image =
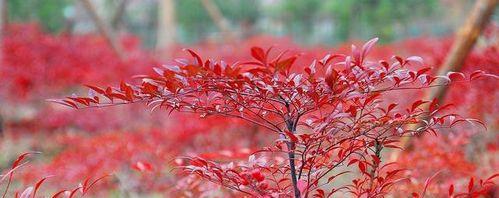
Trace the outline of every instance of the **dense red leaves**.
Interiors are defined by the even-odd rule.
[[[468,128],[458,128],[455,134],[467,134],[460,137],[443,135],[430,139],[425,137],[416,143],[418,149],[405,153],[399,161],[401,167],[411,169],[403,172],[397,167],[372,174],[373,167],[386,164],[386,160],[376,156],[370,149],[367,154],[361,149],[370,146],[371,150],[375,144],[366,137],[377,133],[361,133],[373,123],[392,127],[405,122],[410,123],[417,121],[403,116],[419,114],[425,105],[417,105],[417,95],[384,92],[380,96],[372,97],[374,93],[351,95],[348,103],[337,103],[327,108],[329,101],[322,98],[316,94],[302,99],[315,98],[313,103],[325,105],[320,110],[335,112],[324,115],[317,112],[301,117],[295,134],[284,130],[284,123],[279,123],[283,133],[276,143],[261,150],[259,154],[270,160],[259,172],[264,179],[256,185],[251,186],[249,181],[256,180],[251,174],[255,169],[246,169],[237,172],[248,174],[245,180],[241,180],[245,190],[252,194],[291,194],[289,174],[289,165],[284,161],[287,156],[278,154],[288,151],[286,142],[296,143],[296,167],[303,167],[298,181],[300,192],[309,196],[323,197],[332,194],[339,196],[348,191],[373,195],[382,191],[405,197],[412,192],[421,192],[425,179],[434,174],[437,170],[444,169],[430,185],[427,196],[438,195],[447,196],[451,183],[455,188],[454,194],[468,193],[469,175],[490,175],[490,167],[496,167],[498,162],[488,161],[471,162],[465,151],[472,134]],[[252,135],[242,136],[237,134],[254,132],[248,124],[237,128],[230,127],[241,123],[210,118],[205,121],[193,120],[190,116],[181,117],[177,115],[169,117],[172,123],[164,132],[175,136],[170,138],[158,138],[157,133],[139,129],[140,135],[122,135],[122,128],[136,130],[130,124],[147,123],[148,114],[140,111],[97,111],[93,110],[75,113],[55,108],[49,108],[38,112],[38,116],[19,123],[7,122],[7,126],[16,129],[26,127],[26,131],[55,131],[70,134],[58,142],[63,146],[50,165],[44,168],[38,167],[32,181],[36,181],[48,173],[60,175],[66,180],[75,181],[92,174],[101,165],[105,165],[105,169],[126,173],[140,162],[151,163],[155,171],[163,170],[169,157],[180,154],[197,155],[219,167],[227,162],[235,161],[234,169],[249,162],[238,162],[241,157],[247,158],[252,142],[262,142],[263,138],[250,139]],[[210,67],[204,68],[203,58],[192,51],[187,51],[188,56],[193,56],[185,67],[186,77],[200,74],[204,77],[212,75],[212,81],[224,78],[234,79],[246,72],[258,77],[269,75],[279,76],[277,80],[269,78],[255,85],[266,97],[257,104],[248,103],[248,97],[240,98],[246,108],[238,113],[266,122],[249,111],[264,107],[270,111],[257,112],[267,120],[278,121],[280,116],[275,113],[286,114],[287,108],[272,109],[278,103],[264,103],[273,93],[301,88],[300,94],[314,93],[304,89],[303,82],[317,82],[329,93],[334,92],[333,99],[339,101],[352,89],[350,85],[363,85],[358,80],[373,83],[352,74],[358,69],[349,70],[344,65],[370,64],[372,60],[389,57],[395,51],[405,54],[419,54],[425,58],[426,64],[422,64],[422,59],[410,56],[406,58],[395,56],[389,61],[374,62],[382,71],[399,70],[394,64],[404,65],[412,71],[402,75],[393,75],[380,85],[395,85],[389,88],[423,85],[435,79],[426,77],[431,68],[440,65],[449,47],[450,41],[421,39],[383,46],[376,50],[370,50],[374,41],[350,52],[350,45],[333,51],[348,53],[350,58],[341,54],[323,55],[329,50],[318,48],[304,49],[287,40],[279,40],[262,37],[245,41],[236,47],[222,47],[217,44],[204,44],[194,48],[206,57],[221,57],[227,64],[210,60]],[[120,81],[135,73],[147,73],[142,66],[157,65],[132,45],[127,54],[133,57],[125,62],[118,60],[101,39],[93,36],[73,37],[47,35],[35,28],[23,27],[12,31],[24,31],[6,37],[6,64],[0,66],[0,77],[8,83],[0,88],[7,102],[20,102],[19,96],[44,98],[76,84],[85,83],[101,84]],[[483,78],[487,74],[478,69],[497,75],[497,46],[480,46],[467,59],[464,70],[470,76],[465,79],[459,74],[451,73],[438,79],[461,81],[478,79],[470,89],[468,83],[454,84],[448,97],[462,113],[472,111],[471,115],[489,122],[497,122],[496,116],[485,117],[497,111],[495,95],[482,93],[494,93],[497,82],[491,78]],[[64,99],[80,107],[109,102],[108,94],[116,103],[141,102],[135,97],[140,90],[148,96],[158,96],[164,94],[159,86],[172,93],[185,87],[179,79],[162,85],[147,83],[131,85],[124,83],[113,89],[92,87],[93,92],[87,97],[72,96]],[[175,176],[160,181],[183,190],[179,195],[185,196],[202,195],[212,190],[218,192],[219,188],[203,181],[193,175],[184,178]],[[166,192],[162,185],[152,185],[158,181],[149,176],[165,177],[132,170],[134,181],[140,181],[142,186],[133,190]],[[307,172],[318,173],[334,166],[345,166],[347,161],[351,163],[350,172],[339,174],[328,174],[320,183],[306,182]],[[436,124],[450,124],[461,119],[452,115],[444,116],[450,107],[431,102],[429,112],[435,112]],[[201,117],[222,113],[217,111],[217,101],[219,111],[229,106],[217,96],[213,98],[202,96],[203,104],[214,103],[208,108],[199,108],[198,112]],[[336,185],[335,180],[342,175],[355,173],[355,169],[362,173],[348,189],[341,185]],[[168,66],[154,71],[160,75],[149,76],[153,81],[178,78],[178,71],[170,71]],[[134,145],[125,153],[114,152],[113,148],[100,145],[110,145],[120,139],[118,148],[124,148],[127,143]],[[410,178],[411,182],[401,181],[395,191],[380,187],[401,178]],[[325,145],[333,141],[342,142],[328,149],[309,148],[327,138]],[[385,150],[398,147],[396,137],[385,140],[382,144]],[[205,178],[218,178],[217,174],[208,169],[199,168]],[[149,137],[157,138],[158,142],[145,147],[139,142]],[[172,153],[162,152],[149,158],[158,148],[168,144]],[[266,46],[278,42],[280,46],[271,51],[266,48],[253,48],[247,52],[251,46]],[[497,153],[497,143],[487,142],[487,153]],[[363,115],[374,117],[360,119],[354,127],[349,119]],[[84,136],[78,132],[107,132],[111,134]],[[323,126],[327,123],[344,126],[342,130],[333,131],[331,127]],[[346,134],[361,134],[358,141],[340,141],[352,137]],[[412,131],[404,131],[403,126],[389,131],[410,135]],[[174,103],[157,105],[150,108],[171,108]],[[317,130],[325,130],[327,135],[319,136],[310,133]],[[479,181],[475,178],[473,191],[481,191]],[[326,183],[333,183],[333,189],[315,187]],[[361,109],[374,104],[380,109],[373,111]],[[290,101],[295,105],[307,106],[300,99]],[[165,120],[161,113],[153,122],[158,123]],[[334,69],[338,74],[325,74],[328,68]],[[227,63],[243,62],[234,69]],[[287,53],[279,56],[281,49],[292,49]],[[174,57],[181,57],[184,52],[177,50]],[[224,85],[213,85],[217,90],[228,86]],[[180,160],[180,165],[189,165],[187,160]],[[232,82],[233,88],[245,83]],[[447,130],[432,130],[439,133],[447,134]],[[133,153],[133,159],[127,158],[128,153]],[[369,68],[361,71],[369,75]],[[56,52],[62,56],[55,56],[50,52]],[[416,82],[406,81],[418,77]],[[370,51],[370,59],[364,57]],[[305,52],[296,58],[297,52]],[[297,112],[291,104],[291,112]],[[224,143],[225,147],[213,146]],[[387,180],[388,170],[392,176]],[[63,190],[61,194],[72,193]],[[363,171],[359,170],[359,166],[364,166]],[[145,88],[137,90],[137,85]],[[213,127],[203,127],[207,123]],[[479,156],[486,155],[481,150]],[[233,147],[229,142],[239,145]],[[310,64],[317,57],[322,57]]]
[[[428,69],[410,70],[409,66],[413,65],[420,66],[424,64],[421,58],[413,56],[405,59],[395,55],[391,62],[383,60],[377,62],[365,61],[367,55],[377,39],[373,39],[365,44],[360,50],[353,45],[351,55],[335,54],[313,62],[309,67],[303,67],[305,73],[292,73],[291,69],[297,56],[283,58],[284,53],[270,58],[270,49],[266,51],[257,47],[251,48],[251,56],[257,61],[231,64],[222,61],[204,60],[192,50],[187,50],[194,60],[177,59],[175,64],[153,69],[158,75],[150,76],[141,76],[143,83],[134,85],[123,83],[118,87],[102,87],[88,86],[98,94],[91,94],[87,97],[69,97],[55,102],[75,108],[95,107],[140,102],[145,102],[153,109],[163,108],[169,111],[177,111],[197,113],[202,117],[217,115],[242,119],[265,128],[284,137],[277,140],[275,146],[263,149],[263,153],[273,153],[280,158],[286,158],[279,153],[287,153],[291,156],[297,156],[297,160],[290,158],[294,164],[280,163],[273,163],[255,166],[254,160],[250,159],[253,168],[249,170],[247,165],[222,165],[196,157],[190,159],[191,165],[184,166],[184,169],[210,181],[239,192],[252,195],[271,195],[290,194],[294,191],[294,195],[314,193],[331,195],[338,191],[325,192],[320,188],[323,184],[321,179],[356,155],[368,156],[349,163],[357,163],[362,177],[353,181],[352,185],[343,187],[356,196],[382,196],[389,192],[390,187],[403,179],[398,176],[402,169],[393,169],[384,173],[389,164],[381,165],[380,152],[385,147],[397,147],[392,145],[401,136],[420,134],[426,132],[436,133],[437,128],[450,127],[461,121],[473,122],[476,120],[462,118],[456,114],[444,114],[445,107],[430,101],[416,100],[405,110],[393,104],[383,104],[383,95],[387,92],[397,90],[411,90],[446,85],[454,81],[454,76],[460,76],[460,80],[470,80],[464,74],[451,72],[446,76],[431,76]],[[278,180],[268,181],[263,185],[254,185],[264,181],[265,177],[260,170],[266,170],[269,177],[286,179],[284,185]],[[295,175],[308,181],[305,187],[299,193]],[[327,71],[323,77],[315,72],[316,63]],[[423,104],[431,102],[430,109],[420,108]],[[475,71],[473,78],[479,75],[495,76]],[[298,131],[298,126],[309,128],[305,131]],[[414,124],[420,126],[415,129],[407,129]],[[287,175],[293,175],[292,181],[287,180]],[[247,182],[252,178],[255,182]]]
[[[47,91],[61,91],[73,85],[90,82],[97,83],[107,83],[114,82],[139,72],[145,72],[144,67],[157,64],[153,58],[139,48],[139,43],[136,38],[128,36],[120,40],[126,48],[127,60],[120,60],[107,45],[105,39],[94,35],[80,35],[76,36],[64,35],[53,35],[45,33],[37,25],[19,24],[10,26],[7,35],[3,37],[3,63],[0,67],[0,76],[5,84],[0,89],[0,91],[8,91],[7,97],[11,97],[17,100],[35,97],[48,97]]]

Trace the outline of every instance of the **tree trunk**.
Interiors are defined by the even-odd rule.
[[[437,75],[445,75],[450,71],[460,71],[466,59],[476,42],[479,36],[490,20],[499,0],[477,0],[465,23],[463,25],[456,33],[455,40],[444,62],[437,72]],[[428,90],[425,94],[425,100],[437,99],[440,103],[443,101],[448,90],[448,86],[441,86]],[[401,140],[401,148],[411,147],[410,137],[403,137]],[[391,154],[391,160],[396,161],[401,152],[396,151]],[[419,125],[415,125],[410,129],[416,129]],[[428,108],[428,104],[426,104],[422,107]]]
[[[94,23],[100,33],[106,40],[116,54],[119,58],[124,58],[123,50],[119,44],[116,39],[116,36],[112,30],[110,29],[108,24],[100,17],[99,16],[96,10],[90,0],[81,0],[81,2],[87,11]]]
[[[124,24],[123,23],[123,19],[125,14],[126,8],[128,4],[128,0],[121,0],[112,18],[111,23],[115,31],[118,31],[122,29]]]
[[[301,196],[301,192],[299,191],[298,184],[297,174],[295,162],[295,143],[290,140],[287,144],[288,152],[288,157],[290,168],[290,174],[293,187],[294,195],[295,198],[300,198]],[[291,120],[287,120],[286,123],[286,128],[291,132],[289,133],[295,134],[296,132],[296,128],[294,122]]]
[[[221,12],[216,5],[212,0],[201,0],[201,2],[203,6],[206,10],[208,14],[213,21],[216,26],[218,27],[221,32],[222,36],[228,40],[229,42],[234,41],[236,37],[235,37],[234,33],[229,26],[229,23],[227,19],[223,17],[222,13]]]
[[[159,0],[158,16],[157,39],[156,50],[165,50],[167,53],[175,43],[176,31],[175,7],[174,0]]]

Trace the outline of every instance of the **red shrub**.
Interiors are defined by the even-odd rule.
[[[194,60],[177,59],[175,64],[153,69],[158,74],[154,76],[142,76],[142,83],[135,85],[122,82],[119,87],[107,87],[87,86],[92,90],[87,98],[74,96],[53,101],[74,108],[99,107],[131,103],[144,102],[153,109],[196,113],[203,117],[214,115],[238,118],[260,126],[278,135],[275,145],[261,150],[259,157],[251,156],[249,162],[240,164],[222,164],[197,157],[188,158],[189,162],[184,169],[201,177],[235,191],[248,195],[273,196],[293,194],[297,197],[312,195],[321,197],[328,196],[342,190],[359,197],[383,196],[388,193],[393,185],[404,180],[398,175],[403,170],[392,168],[391,163],[382,164],[381,150],[394,147],[399,137],[430,132],[436,134],[437,129],[449,127],[463,121],[482,123],[473,119],[465,119],[454,113],[445,113],[446,105],[441,106],[434,101],[413,100],[407,107],[402,108],[393,103],[383,102],[383,95],[389,91],[414,90],[449,84],[451,80],[471,80],[483,76],[498,77],[479,71],[473,72],[468,79],[461,73],[450,73],[446,76],[431,76],[427,67],[416,70],[406,69],[412,65],[423,66],[421,57],[412,56],[405,59],[395,56],[391,62],[386,61],[370,62],[365,58],[377,40],[373,39],[360,48],[353,46],[351,55],[336,54],[328,55],[304,68],[304,72],[294,73],[291,69],[297,58],[296,54],[286,57],[284,53],[274,56],[268,51],[254,46],[250,51],[254,61],[229,64],[223,61],[204,60],[192,50],[187,50]],[[361,175],[351,183],[327,192],[321,187],[335,179],[329,174],[348,161],[348,165],[357,164]],[[407,127],[415,124],[419,126],[415,130]],[[283,163],[285,155],[290,163]],[[424,103],[429,103],[428,108],[422,107]],[[317,71],[325,71],[324,77]],[[322,181],[327,175],[328,181]]]

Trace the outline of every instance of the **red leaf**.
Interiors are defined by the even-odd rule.
[[[222,73],[222,69],[220,65],[221,64],[215,64],[213,70],[213,72],[217,75],[221,75]]]
[[[362,48],[362,52],[361,57],[364,58],[365,58],[370,51],[371,49],[376,43],[379,39],[377,38],[378,37],[374,38],[365,43]]]
[[[489,181],[495,178],[495,177],[499,177],[499,173],[497,173],[487,178],[485,181]]]
[[[474,179],[475,178],[471,177],[468,184],[468,192],[471,192],[473,188],[474,184]]]
[[[63,190],[56,192],[52,197],[52,198],[56,198],[65,193],[67,190]]]
[[[33,198],[36,198],[36,194],[43,182],[47,179],[51,177],[51,176],[47,177],[46,177],[38,181],[35,185],[33,192]]]
[[[358,159],[352,159],[352,161],[351,159],[347,165],[347,166],[351,166],[350,165],[355,163],[359,161]]]
[[[261,182],[264,181],[265,177],[260,171],[260,170],[255,169],[255,171],[254,169],[251,173],[251,175],[257,182]]]
[[[357,107],[353,105],[351,106],[350,106],[348,110],[346,112],[350,113],[351,116],[354,117],[357,115]]]
[[[373,94],[365,100],[364,105],[366,105],[373,101],[373,100],[379,96],[380,96],[380,93],[375,93]]]
[[[366,173],[367,175],[366,171],[366,167],[364,163],[363,162],[359,162],[358,165],[359,170],[363,173]]]
[[[78,187],[74,189],[73,189],[69,195],[68,198],[73,198],[76,194],[78,191],[79,190],[83,187]]]
[[[327,65],[328,63],[329,65],[329,62],[336,58],[343,57],[344,57],[344,55],[336,54],[332,55],[332,56],[329,54],[327,54],[324,58],[319,61],[319,63],[323,66]]]
[[[23,159],[24,159],[29,155],[35,154],[39,154],[42,152],[28,152],[24,153],[19,156],[18,157],[13,163],[11,169],[13,169],[17,167]]]
[[[259,61],[263,63],[265,63],[266,59],[265,53],[263,49],[259,47],[252,47],[251,49],[251,53],[252,57]]]
[[[399,63],[402,67],[405,63],[403,59],[401,57],[397,56],[393,56],[392,58],[396,59]]]
[[[386,112],[387,114],[397,106],[397,104],[393,103],[389,105]]]
[[[63,102],[76,109],[78,109],[78,106],[76,105],[77,104],[69,100],[62,100]]]
[[[451,184],[448,190],[448,195],[451,196],[453,195],[454,191],[454,186],[455,185]]]
[[[191,56],[192,56],[196,59],[197,65],[198,66],[202,66],[203,62],[200,56],[195,52],[189,49],[186,49],[187,52],[191,54]]]
[[[428,67],[421,69],[417,71],[417,76],[419,76],[431,70],[433,68],[429,67]]]
[[[476,71],[472,72],[470,75],[470,80],[472,80],[479,77],[486,72],[479,70]]]
[[[459,72],[448,72],[447,75],[448,78],[453,80],[457,78],[460,78],[465,79],[466,77],[463,73]]]
[[[311,64],[304,69],[305,72],[310,75],[314,75],[316,72],[316,60],[314,60]]]
[[[378,62],[382,65],[386,72],[387,71],[390,69],[390,66],[388,62],[384,61],[383,61]]]
[[[433,175],[431,177],[427,178],[424,184],[424,188],[422,193],[421,194],[423,198],[425,194],[429,185],[431,182],[441,171],[439,171],[437,172]]]
[[[298,58],[295,56],[288,58],[282,61],[277,62],[275,65],[275,67],[276,71],[280,72],[286,75],[288,74],[290,69],[292,65],[295,61]]]
[[[429,101],[418,100],[414,102],[411,107],[411,111],[413,111],[418,107],[423,104],[428,102]]]
[[[100,94],[105,94],[105,93],[104,89],[101,88],[96,86],[88,85],[84,85],[91,89],[95,91]]]
[[[438,101],[435,97],[430,104],[429,108],[429,112],[432,113],[433,113],[433,111],[437,110],[439,103],[438,105]]]
[[[106,174],[108,175],[104,175],[96,179],[92,182],[89,185],[90,177],[86,179],[82,188],[83,194],[84,196],[88,191],[88,190],[92,188],[96,183],[106,178],[107,177],[111,176],[111,174]]]
[[[297,142],[298,140],[298,139],[294,134],[287,130],[286,129],[285,133],[289,138],[291,142]]]
[[[337,80],[338,76],[338,72],[330,66],[329,66],[326,72],[326,76],[325,81],[328,86],[332,89],[334,89],[334,85],[336,80]]]

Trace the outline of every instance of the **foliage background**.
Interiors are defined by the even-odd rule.
[[[45,193],[74,186],[86,177],[112,172],[117,176],[100,185],[91,196],[125,197],[202,196],[229,196],[229,192],[172,171],[177,155],[199,155],[223,161],[245,160],[251,151],[272,143],[272,138],[259,128],[233,120],[212,118],[202,119],[188,115],[172,114],[161,112],[149,113],[142,104],[104,109],[75,111],[47,103],[44,99],[84,92],[81,85],[89,83],[103,85],[133,80],[132,75],[152,72],[151,67],[167,63],[173,57],[186,57],[181,48],[188,47],[197,50],[205,57],[222,58],[230,62],[249,59],[249,47],[277,45],[278,49],[287,49],[303,53],[299,65],[307,65],[314,58],[320,58],[328,52],[347,52],[351,44],[379,36],[382,44],[374,50],[371,58],[389,58],[392,54],[422,56],[430,66],[439,67],[452,44],[453,33],[462,23],[474,0],[293,0],[212,0],[228,22],[228,27],[240,40],[232,44],[218,28],[199,0],[173,0],[175,21],[175,42],[169,51],[157,50],[160,5],[158,0],[128,0],[120,26],[110,28],[116,33],[114,37],[125,51],[126,59],[120,59],[99,32],[81,3],[75,0],[6,0],[8,32],[3,34],[0,73],[0,112],[3,122],[3,131],[0,136],[0,169],[4,171],[21,152],[36,150],[44,153],[30,159],[32,164],[21,172],[12,189],[20,189],[47,175],[56,175],[56,179],[49,181]],[[441,195],[452,182],[465,187],[468,177],[494,174],[499,166],[498,151],[498,101],[497,81],[484,81],[473,84],[456,86],[451,89],[447,101],[456,103],[458,112],[486,121],[488,129],[486,133],[472,128],[458,128],[452,131],[445,131],[438,137],[427,136],[414,140],[419,147],[403,154],[399,162],[416,170],[410,173],[415,179],[399,190],[404,195],[421,187],[425,180],[439,170],[445,170],[430,190],[435,195]],[[498,29],[499,17],[497,7],[490,26],[480,38],[476,48],[466,61],[465,72],[481,69],[494,74],[499,74]],[[98,14],[109,24],[112,20],[122,0],[91,0]],[[393,99],[402,101],[409,96],[397,95]],[[138,162],[154,168],[138,168]]]

